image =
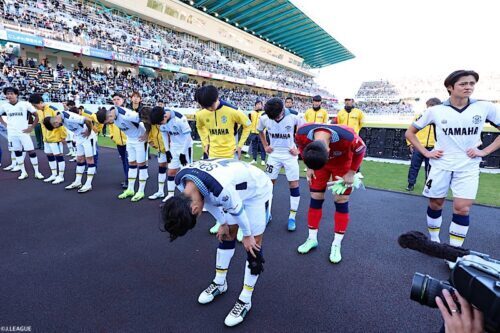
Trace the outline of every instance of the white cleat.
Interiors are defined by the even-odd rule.
[[[207,304],[211,302],[218,296],[226,292],[227,290],[227,282],[225,281],[223,285],[219,285],[213,282],[199,295],[198,302],[201,304]]]
[[[248,163],[251,165],[258,163],[256,161],[256,160],[252,160],[252,161]]]
[[[9,171],[13,172],[17,172],[21,171],[21,167],[17,165],[15,166]]]
[[[57,176],[53,174],[54,175],[52,175],[49,177],[45,179],[44,178],[44,182],[48,183],[51,182],[56,181],[54,180],[58,177]]]
[[[174,194],[170,192],[169,192],[166,197],[161,201],[164,202],[165,202],[169,199],[174,196]]]
[[[64,178],[62,177],[57,176],[52,183],[52,184],[56,185],[64,182]]]
[[[78,191],[78,193],[84,193],[88,192],[92,190],[92,186],[88,185],[89,186],[85,185],[81,187]]]
[[[164,192],[159,192],[161,191],[157,192],[149,196],[148,199],[153,200],[159,199],[165,197]]]
[[[12,164],[10,164],[10,165],[2,169],[5,171],[10,171],[16,166]]]
[[[261,166],[265,166],[266,165],[265,161],[261,161]]]
[[[45,177],[40,173],[38,172],[39,173],[35,173],[35,178],[40,180],[44,180]]]
[[[235,326],[241,323],[250,310],[251,308],[251,303],[245,303],[238,299],[232,310],[230,312],[226,317],[224,323],[225,325],[230,327]]]
[[[82,187],[82,184],[78,182],[74,182],[64,188],[67,190],[70,190]]]
[[[70,162],[76,162],[76,157],[72,157],[69,161]]]
[[[21,173],[21,174],[18,178],[19,180],[23,180],[28,178],[28,173],[24,172],[25,173]]]

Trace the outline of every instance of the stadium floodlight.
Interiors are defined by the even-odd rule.
[[[235,25],[237,27],[240,25],[236,22]]]
[[[229,22],[229,19],[227,18],[224,19],[226,20],[224,21]]]
[[[192,1],[189,1],[190,6],[191,5],[194,5],[194,1],[190,0]]]
[[[255,33],[256,32],[252,31],[252,34],[255,35]]]
[[[218,17],[219,15],[216,11],[214,14],[215,17]]]
[[[202,10],[206,12],[207,10],[207,8],[206,7],[202,7]]]
[[[247,27],[243,27],[243,28],[246,32],[248,30]]]

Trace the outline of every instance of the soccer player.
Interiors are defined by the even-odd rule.
[[[206,85],[198,89],[195,94],[196,101],[204,108],[196,113],[196,126],[204,149],[204,153],[210,158],[233,158],[237,154],[238,159],[241,159],[241,149],[249,136],[251,125],[250,119],[241,111],[224,101],[219,99],[217,88],[211,85]],[[238,144],[236,146],[235,137],[235,130],[238,124],[243,127],[242,134]],[[220,223],[216,221],[216,224],[210,229],[210,233],[216,234]]]
[[[114,124],[110,124],[108,125],[111,138],[115,143],[117,147],[117,150],[121,159],[125,177],[125,181],[121,183],[123,189],[128,189],[128,172],[129,168],[126,147],[127,136]],[[116,91],[112,97],[113,105],[120,107],[124,105],[125,101],[123,95]]]
[[[97,138],[100,132],[102,132],[104,125],[100,124],[97,120],[96,115],[97,114],[85,109],[83,105],[82,105],[78,107],[79,113],[81,115],[91,120],[93,128],[94,133],[95,132]],[[97,171],[99,155],[99,146],[97,142],[96,147],[96,149],[94,159],[94,163]]]
[[[0,136],[3,136],[6,140],[8,137],[7,130],[5,126],[2,124],[0,124]],[[0,165],[1,167],[2,158],[2,154],[3,154],[1,146],[0,147]]]
[[[228,287],[226,277],[229,265],[235,251],[235,238],[238,229],[242,229],[244,237],[242,242],[247,254],[247,260],[245,264],[244,285],[236,303],[225,319],[225,325],[234,326],[242,322],[252,305],[251,298],[257,279],[263,270],[262,241],[263,235],[269,215],[272,198],[272,184],[268,177],[259,169],[246,163],[233,159],[215,159],[198,161],[180,170],[175,179],[176,184],[182,193],[167,200],[162,208],[162,218],[164,229],[169,232],[171,241],[184,234],[195,226],[197,218],[202,212],[203,207],[217,216],[218,220],[222,222],[217,235],[220,241],[216,256],[216,271],[214,279],[206,289],[199,295],[198,302],[202,304],[210,303],[218,296],[227,291]]]
[[[67,156],[71,156],[72,158],[68,161],[72,162],[76,162],[76,152],[77,154],[76,147],[76,142],[72,131],[67,131],[66,141],[67,149],[68,147],[68,152]],[[77,106],[73,100],[68,100],[65,102],[63,102],[63,110],[69,112],[70,108]]]
[[[343,179],[344,183],[352,186],[355,174],[362,162],[366,147],[361,138],[350,128],[341,125],[319,124],[305,124],[297,130],[296,138],[303,160],[307,167],[307,179],[310,186],[311,198],[308,216],[309,235],[305,243],[298,247],[298,252],[302,254],[308,253],[312,249],[318,246],[317,236],[319,225],[322,215],[322,206],[324,201],[327,184],[330,179]],[[332,263],[338,263],[342,260],[341,253],[341,244],[349,222],[349,196],[353,188],[349,188],[343,195],[335,195],[334,200],[336,210],[334,216],[334,237],[329,258]]]
[[[266,103],[264,108],[265,114],[261,116],[258,124],[257,129],[265,150],[269,154],[266,166],[266,172],[274,185],[281,170],[284,167],[290,190],[290,210],[288,222],[288,231],[295,231],[296,227],[295,217],[297,212],[300,200],[299,181],[299,168],[298,159],[299,151],[296,146],[294,140],[294,132],[296,127],[302,124],[297,112],[284,108],[283,101],[279,98],[271,98]],[[269,144],[264,131],[267,131],[270,139]]]
[[[47,130],[42,120],[41,128],[44,145],[44,151],[47,156],[48,161],[51,172],[51,176],[45,179],[44,182],[50,182],[53,184],[59,184],[64,182],[65,163],[64,156],[63,143],[65,140],[67,133],[66,129],[62,126],[51,131]],[[57,115],[57,108],[44,102],[41,94],[32,94],[29,99],[29,101],[38,112],[39,119],[44,119],[47,117],[52,117]]]
[[[363,126],[364,120],[364,115],[363,111],[353,106],[354,100],[353,98],[345,98],[345,105],[343,109],[338,112],[337,117],[337,124],[344,125],[353,129],[358,136],[360,131]]]
[[[28,174],[25,168],[23,151],[28,153],[32,165],[35,173],[35,178],[44,180],[44,176],[39,172],[38,165],[38,160],[30,134],[34,127],[38,123],[39,119],[36,111],[30,103],[18,100],[19,92],[17,88],[13,87],[7,87],[2,90],[8,102],[0,105],[0,123],[7,127],[9,146],[15,152],[16,166],[20,167],[21,175],[17,178],[21,180],[28,178]],[[34,122],[29,126],[28,119],[29,112],[34,116]],[[7,116],[7,124],[3,121],[2,115]]]
[[[422,195],[429,197],[429,205],[427,209],[427,224],[431,239],[436,242],[440,242],[439,234],[442,221],[442,210],[449,188],[453,194],[453,217],[449,229],[450,244],[454,246],[461,246],[465,239],[470,223],[469,212],[477,193],[479,178],[479,165],[482,157],[486,156],[500,148],[500,137],[496,138],[490,145],[481,150],[477,149],[481,142],[481,133],[486,121],[490,122],[498,129],[500,125],[500,111],[491,102],[479,101],[470,98],[480,75],[474,71],[468,70],[458,70],[450,74],[444,81],[444,85],[449,94],[450,98],[441,104],[430,108],[415,122],[406,130],[406,137],[414,147],[425,157],[430,159],[431,169]],[[433,151],[428,151],[418,140],[415,133],[432,123],[436,128],[436,143]],[[449,263],[450,267],[455,263]]]
[[[313,107],[305,111],[304,118],[305,122],[310,123],[319,123],[326,124],[328,121],[328,115],[327,111],[323,108],[321,106],[322,99],[321,96],[317,95],[313,97]]]
[[[259,135],[259,131],[257,130],[257,126],[260,118],[263,113],[263,108],[262,101],[258,100],[255,102],[254,111],[250,112],[251,127],[249,139],[250,143],[249,148],[249,154],[252,147],[251,152],[253,160],[249,164],[253,164],[257,163],[257,159],[258,151],[260,148],[261,165],[266,165],[266,152],[263,145]]]
[[[73,136],[76,141],[76,159],[77,164],[76,169],[76,174],[74,182],[64,188],[69,190],[78,188],[78,193],[85,193],[92,190],[92,182],[95,172],[94,157],[96,149],[96,144],[97,138],[95,133],[92,129],[92,122],[88,119],[80,115],[78,108],[73,107],[68,111],[63,111],[54,116],[44,118],[43,123],[45,127],[48,131],[52,131],[62,126],[63,126],[69,131],[73,132]],[[85,168],[85,161],[88,167],[87,174],[87,178],[85,183],[82,187],[82,178]]]
[[[167,184],[168,194],[164,201],[168,200],[168,198],[174,195],[175,186],[174,179],[181,166],[187,165],[191,160],[192,140],[190,127],[186,117],[180,113],[160,107],[156,107],[151,110],[150,118],[151,124],[157,127],[162,137],[165,148],[165,152],[163,156],[159,156],[159,162],[168,163],[168,180]],[[165,164],[160,168],[159,181],[165,182],[166,165]],[[158,192],[149,197],[149,199],[156,199],[164,196],[163,187],[161,187]]]
[[[148,172],[146,163],[147,159],[147,138],[149,134],[140,118],[139,113],[117,106],[113,106],[109,110],[103,109],[99,110],[96,114],[98,122],[102,124],[114,124],[127,135],[127,140],[126,147],[129,167],[128,174],[128,188],[117,197],[123,199],[130,197],[132,202],[141,201],[144,197],[144,191],[148,176]],[[139,188],[135,194],[135,182],[139,172]]]
[[[413,191],[421,166],[423,160],[425,163],[425,183],[430,171],[429,159],[424,157],[419,151],[415,149],[407,139],[407,143],[412,154],[410,167],[408,173],[408,185],[406,189],[408,191]],[[435,128],[433,124],[430,124],[418,132],[417,133],[417,137],[422,145],[429,151],[433,150],[435,143]],[[427,108],[440,104],[442,102],[437,98],[430,98],[426,103]],[[416,121],[423,115],[417,115],[414,121]]]

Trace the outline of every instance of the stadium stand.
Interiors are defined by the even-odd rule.
[[[379,81],[367,81],[362,83],[356,95],[356,99],[360,101],[375,102],[398,102],[400,99],[400,95],[398,89],[391,83],[387,81],[381,80]]]

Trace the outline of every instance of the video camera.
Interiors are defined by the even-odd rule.
[[[399,245],[404,248],[409,248],[428,255],[454,262],[455,265],[451,272],[449,281],[442,281],[420,273],[415,273],[412,282],[410,298],[423,305],[436,308],[435,296],[440,297],[446,305],[442,292],[443,288],[449,290],[451,294],[456,290],[470,303],[484,314],[485,329],[489,332],[500,332],[500,261],[493,259],[488,255],[449,245],[430,241],[422,232],[413,231],[402,235],[398,238]]]

